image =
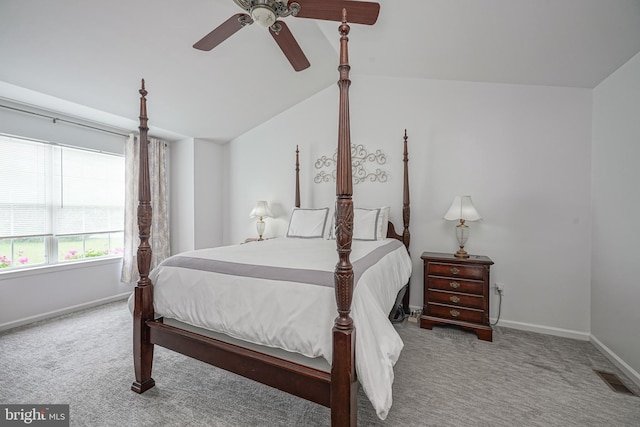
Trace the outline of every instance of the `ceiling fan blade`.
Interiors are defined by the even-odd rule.
[[[297,14],[296,17],[335,21],[342,22],[342,11],[344,7],[347,11],[347,19],[348,23],[372,25],[376,23],[379,13],[380,7],[379,3],[371,2],[344,0],[291,0],[300,5],[300,10]]]
[[[246,25],[247,25],[253,22],[248,14],[239,13],[234,15],[227,20],[204,37],[199,41],[193,45],[194,48],[205,51],[210,51]]]
[[[270,28],[269,32],[272,36],[278,45],[293,67],[295,71],[300,71],[307,68],[311,65],[294,37],[286,24],[282,21],[277,21],[273,26],[281,26],[278,34]]]

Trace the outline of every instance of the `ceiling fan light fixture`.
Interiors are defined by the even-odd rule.
[[[261,5],[255,5],[251,10],[251,16],[253,20],[262,26],[269,27],[275,23],[276,19],[276,15],[272,9],[269,6],[260,4]]]

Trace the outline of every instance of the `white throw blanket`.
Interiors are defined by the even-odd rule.
[[[149,274],[154,286],[154,307],[156,314],[257,344],[278,348],[312,357],[322,357],[332,364],[332,327],[337,313],[333,283],[333,273],[338,259],[335,240],[278,238],[259,242],[186,252],[167,259]],[[411,261],[404,246],[396,240],[387,239],[379,241],[353,241],[350,259],[354,269],[354,293],[352,305],[352,315],[356,329],[356,366],[358,379],[381,419],[385,419],[392,403],[393,368],[403,347],[401,339],[387,318],[399,290],[408,282],[411,272]]]

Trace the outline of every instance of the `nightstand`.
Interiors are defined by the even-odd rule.
[[[489,298],[490,266],[494,264],[492,260],[485,256],[471,255],[467,258],[457,258],[453,254],[424,252],[421,257],[424,263],[424,301],[423,312],[420,319],[421,328],[431,329],[435,325],[455,325],[475,332],[480,340],[492,341],[492,329],[489,322]]]

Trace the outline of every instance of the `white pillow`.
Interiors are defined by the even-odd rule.
[[[308,209],[294,208],[291,215],[286,236],[288,237],[301,238],[324,238],[329,208]]]
[[[354,232],[353,239],[360,240],[381,240],[387,237],[390,207],[386,206],[379,208],[372,209],[358,208],[354,208]],[[331,217],[328,239],[335,239],[335,212]],[[371,211],[380,211],[375,224],[366,223],[372,219],[371,217],[366,217],[367,215],[372,216]],[[372,237],[373,227],[375,227],[375,238]]]
[[[380,236],[382,232],[382,217],[380,208],[374,209],[354,208],[353,240],[377,240],[381,238]]]
[[[390,207],[386,206],[381,208],[382,217],[381,224],[379,224],[380,229],[380,233],[378,236],[378,240],[385,239],[387,236],[389,219]]]
[[[335,240],[336,238],[335,228],[336,224],[336,212],[331,212],[331,214],[329,220],[329,228],[326,237],[326,239],[331,240]]]

